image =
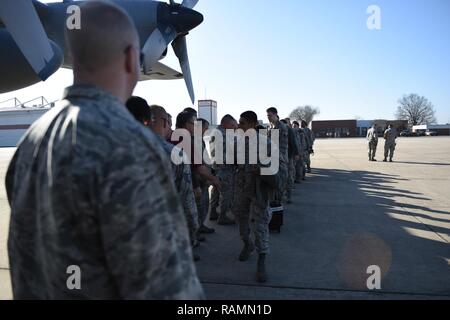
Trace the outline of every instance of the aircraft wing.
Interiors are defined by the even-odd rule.
[[[171,80],[184,79],[183,74],[159,62],[158,62],[152,66],[151,71],[146,74],[141,73],[140,81],[155,80]]]
[[[62,61],[62,53],[60,49],[48,39],[32,1],[30,0],[0,0],[0,19],[3,27],[4,25],[37,75],[43,80],[45,80],[58,69]],[[40,8],[45,5],[37,3]]]
[[[152,70],[147,74],[141,73],[139,80],[139,81],[158,80],[177,80],[182,79],[184,78],[183,74],[159,62],[157,62],[157,63],[153,65]],[[68,69],[72,69],[72,65],[64,65],[63,63],[62,68]]]

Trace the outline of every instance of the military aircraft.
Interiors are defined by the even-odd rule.
[[[85,1],[65,1],[45,4],[35,0],[0,0],[0,93],[16,90],[45,80],[61,67],[71,68],[71,64],[65,44],[64,31],[70,10],[70,6],[79,4]],[[167,3],[158,1],[146,0],[110,0],[127,11],[134,21],[137,29],[142,47],[143,59],[141,80],[158,79],[162,80],[179,79],[184,78],[193,105],[195,100],[186,42],[186,35],[193,29],[203,22],[203,15],[193,10],[199,0],[183,0],[181,4],[171,0]],[[174,52],[179,60],[182,74],[159,62],[166,56],[169,43],[173,48]]]

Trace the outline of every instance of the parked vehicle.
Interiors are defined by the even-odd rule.
[[[428,136],[436,136],[439,134],[435,131],[429,130],[425,132],[425,135]]]
[[[400,136],[405,137],[409,137],[413,135],[411,131],[409,130],[404,130],[400,132]]]
[[[416,130],[416,136],[425,136],[426,134],[426,130]]]

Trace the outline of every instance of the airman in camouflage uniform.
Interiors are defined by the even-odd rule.
[[[287,125],[288,129],[288,157],[289,161],[288,172],[288,176],[286,190],[286,195],[287,203],[291,203],[291,197],[292,191],[295,187],[295,175],[296,177],[295,168],[295,162],[299,159],[299,155],[298,142],[297,136],[290,122],[289,118],[280,121]]]
[[[196,234],[199,228],[197,207],[194,195],[192,181],[192,175],[190,166],[187,160],[187,155],[179,148],[164,139],[168,134],[171,129],[169,126],[169,118],[167,113],[163,107],[156,105],[152,105],[150,108],[152,119],[150,126],[160,138],[160,142],[169,158],[171,158],[172,153],[173,153],[185,158],[186,160],[179,164],[175,164],[172,160],[172,165],[173,177],[175,185],[181,200],[188,226],[190,236],[193,243],[196,241]]]
[[[156,105],[149,106],[145,100],[139,97],[133,97],[128,100],[126,105],[128,109],[133,115],[137,121],[141,122],[145,126],[150,128],[156,135],[168,157],[171,158],[172,152],[181,157],[186,157],[183,151],[179,148],[165,140],[171,130],[169,116],[163,107]],[[198,219],[198,213],[193,190],[191,168],[186,160],[179,164],[172,163],[173,180],[179,195],[183,207],[191,241],[194,245],[196,240],[196,234],[199,228]]]
[[[249,156],[249,142],[246,138],[245,145],[246,160],[244,164],[238,164],[235,179],[235,196],[234,209],[238,223],[240,235],[244,245],[238,260],[246,261],[255,247],[258,254],[258,260],[256,278],[258,282],[266,282],[265,258],[269,250],[269,231],[268,227],[270,220],[269,203],[269,199],[273,198],[277,185],[277,175],[265,176],[260,175],[261,164],[251,164],[248,162]],[[257,117],[254,112],[248,111],[241,115],[239,122],[239,127],[245,131],[256,128],[257,122]],[[270,150],[270,144],[266,137],[260,134],[256,145],[259,146],[259,139],[266,139],[268,144],[268,150]],[[251,229],[255,238],[254,243],[251,237]]]
[[[311,155],[313,152],[314,139],[314,135],[311,129],[309,127],[308,129],[308,124],[306,121],[302,121],[301,124],[302,128],[304,132],[308,151],[307,151],[305,160],[306,168],[306,172],[310,173],[311,171]]]
[[[368,143],[368,151],[369,161],[376,161],[375,157],[378,141],[378,135],[377,131],[376,126],[374,123],[371,128],[367,131],[367,135],[366,136]]]
[[[204,177],[198,175],[198,181],[201,191],[201,196],[197,200],[198,217],[199,225],[199,233],[205,233],[207,234],[215,232],[215,229],[205,226],[205,221],[209,211],[210,196],[209,193],[210,182]],[[209,129],[209,123],[207,120],[199,118],[198,121],[201,122],[202,132],[202,150],[201,148],[202,155],[207,156],[206,152],[206,145],[204,139],[206,131]],[[203,156],[203,166],[207,169],[209,174],[214,177],[212,174],[211,161],[208,159],[207,161]]]
[[[388,128],[384,133],[385,144],[384,149],[384,160],[382,161],[386,162],[388,157],[390,162],[393,162],[393,158],[396,146],[396,139],[398,136],[397,130],[394,128],[392,124],[390,124]]]
[[[232,116],[227,115],[222,118],[221,125],[216,129],[217,131],[213,133],[222,135],[222,142],[219,146],[215,140],[211,140],[210,145],[212,165],[216,177],[218,177],[222,183],[222,190],[219,192],[214,186],[212,191],[210,207],[211,207],[210,220],[218,220],[218,225],[227,225],[234,224],[234,221],[227,216],[227,212],[231,210],[233,201],[234,176],[235,170],[234,164],[226,164],[227,148],[226,130],[233,130],[237,128],[237,122]],[[216,159],[217,148],[222,148],[222,159]]]
[[[8,248],[14,299],[189,299],[204,298],[204,293],[197,277],[184,216],[171,176],[169,161],[153,133],[139,124],[125,108],[124,103],[131,94],[139,75],[139,40],[132,21],[124,11],[110,3],[93,1],[80,5],[83,21],[83,29],[68,32],[68,41],[74,63],[74,85],[66,90],[63,100],[33,124],[22,139],[8,168],[6,180],[6,188],[11,211]],[[80,289],[68,289],[68,266],[78,266],[81,285]]]
[[[200,241],[205,241],[205,237],[200,233],[213,233],[215,230],[204,225],[205,218],[208,212],[209,200],[208,187],[212,185],[220,190],[221,188],[221,183],[219,179],[212,174],[208,163],[202,155],[206,156],[204,152],[205,146],[203,135],[208,128],[206,124],[201,126],[202,134],[200,141],[193,135],[197,132],[195,129],[198,124],[197,118],[193,112],[189,111],[184,111],[177,115],[176,126],[178,133],[187,132],[190,136],[187,142],[188,145],[183,147],[190,160],[191,166],[193,184],[193,188],[197,205],[199,228],[197,235],[197,239]],[[181,141],[171,141],[175,144],[179,144]],[[199,164],[195,162],[201,160]],[[198,145],[199,141],[202,145]]]
[[[120,101],[100,89],[89,86],[75,86],[68,89],[64,100],[32,126],[22,141],[9,167],[6,185],[12,212],[10,228],[9,249],[14,296],[18,298],[128,298],[132,299],[201,298],[203,294],[195,272],[185,219],[171,178],[172,172],[167,165],[170,161],[159,146],[158,139],[149,131],[137,124]],[[82,272],[82,290],[70,292],[66,286],[66,267],[77,264]]]
[[[306,141],[303,129],[302,129],[297,121],[294,121],[294,129],[297,135],[300,154],[299,160],[296,163],[296,181],[298,184],[301,180],[305,180],[305,176],[306,170],[305,166],[304,159],[306,159],[306,153],[308,152],[307,147]]]
[[[192,174],[191,170],[190,165],[184,164],[179,165],[172,165],[176,168],[173,168],[175,181],[175,185],[177,189],[181,199],[184,210],[191,239],[192,242],[195,243],[195,236],[199,228],[197,207],[193,190],[192,178]],[[164,144],[164,148],[168,153],[170,145],[173,149],[178,150],[178,148],[163,140]],[[179,153],[182,153],[181,149],[179,149]]]
[[[279,185],[277,193],[275,196],[274,200],[281,202],[283,202],[287,199],[285,198],[288,175],[288,169],[289,163],[288,154],[289,134],[287,125],[281,122],[278,116],[278,111],[274,108],[268,108],[267,113],[268,119],[271,125],[269,131],[269,139],[271,135],[271,130],[275,129],[279,130],[279,143],[278,147],[279,153],[279,176],[278,181],[280,185]]]

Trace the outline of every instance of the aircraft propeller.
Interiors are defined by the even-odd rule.
[[[159,61],[167,49],[167,47],[171,42],[175,53],[179,61],[185,81],[192,103],[195,104],[195,98],[189,62],[186,39],[186,35],[203,21],[203,16],[196,11],[192,10],[198,2],[198,0],[183,0],[182,4],[178,4],[173,0],[169,0],[169,4],[165,9],[158,12],[158,28],[155,29],[146,41],[143,48],[144,58],[143,69],[145,74],[151,72],[153,65]]]

